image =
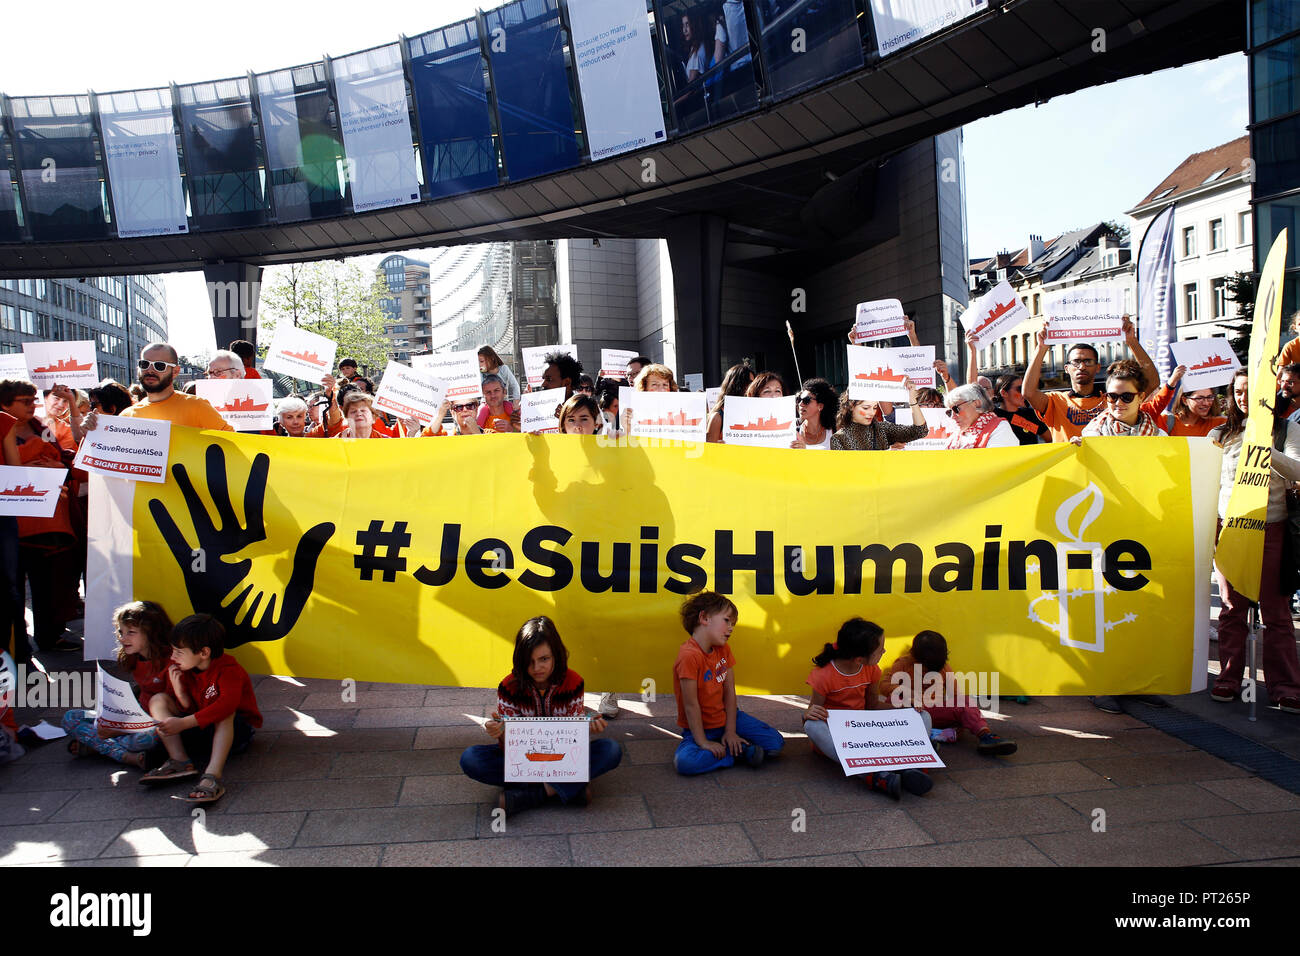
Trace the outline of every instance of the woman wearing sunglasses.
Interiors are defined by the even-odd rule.
[[[798,416],[798,422],[795,440],[791,444],[791,448],[802,449],[830,450],[831,437],[834,430],[838,397],[836,392],[825,378],[813,378],[804,382],[796,399]]]
[[[963,449],[1009,447],[1019,447],[1020,442],[1009,422],[998,415],[984,389],[975,383],[956,387],[946,394],[947,415],[953,419],[959,431],[948,441],[947,449]]]
[[[1083,436],[1155,437],[1165,434],[1153,416],[1142,408],[1142,397],[1146,388],[1145,377],[1142,367],[1136,361],[1124,359],[1112,363],[1108,370],[1103,398],[1106,406],[1082,431]]]

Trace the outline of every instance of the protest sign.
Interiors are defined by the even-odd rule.
[[[913,708],[877,710],[832,710],[827,712],[827,723],[835,748],[835,754],[848,776],[890,769],[941,768],[945,766],[937,755],[926,731],[921,715]]]
[[[94,387],[100,382],[94,341],[82,341],[60,342],[27,342],[22,345],[28,373],[23,376],[41,390],[47,390],[57,383],[82,389]]]
[[[683,389],[692,392],[704,390],[703,377],[703,373],[687,373],[683,378]]]
[[[273,382],[269,379],[240,379],[236,380],[210,379],[201,379],[196,382],[196,395],[208,402],[235,431],[258,431],[271,429],[273,425]]]
[[[721,393],[721,387],[710,387],[705,390],[706,402],[706,406],[710,413],[714,408]]]
[[[1031,318],[1029,311],[1009,283],[1004,280],[970,306],[960,317],[963,328],[975,336],[977,347],[983,348],[989,342],[1023,322]]]
[[[704,441],[707,415],[706,398],[703,393],[677,392],[644,392],[621,386],[619,392],[620,414],[626,420],[629,410],[632,416],[629,434],[638,438],[656,438],[687,441]]]
[[[847,345],[849,383],[848,388],[850,399],[856,400],[908,401],[909,391],[903,383],[906,376],[901,358],[896,354],[899,350]]]
[[[565,389],[561,387],[525,393],[520,398],[521,418],[520,427],[524,433],[555,433],[559,431],[558,410],[565,400]]]
[[[793,398],[788,396],[775,398],[728,396],[723,409],[723,441],[729,444],[789,448],[795,437],[797,416]]]
[[[97,670],[96,695],[97,712],[96,723],[99,727],[126,733],[134,733],[150,729],[158,722],[143,711],[128,682],[106,673],[101,664]]]
[[[528,347],[522,349],[523,364],[527,383],[530,389],[540,389],[547,364],[545,359],[547,355],[558,353],[568,354],[577,359],[577,350],[575,346],[568,344],[558,344],[546,346]]]
[[[59,501],[61,487],[67,475],[67,469],[57,468],[14,466],[0,466],[0,515],[16,515],[47,518],[52,517]]]
[[[335,342],[323,336],[282,322],[276,326],[269,351],[262,367],[267,371],[283,373],[291,377],[313,383],[319,383],[322,377],[333,373],[337,346]]]
[[[1231,382],[1237,369],[1241,367],[1239,360],[1226,339],[1214,337],[1171,342],[1170,346],[1176,365],[1185,365],[1188,369],[1179,383],[1183,393],[1209,388],[1214,388]]]
[[[600,378],[622,379],[628,380],[627,364],[639,355],[639,351],[631,350],[607,349],[601,348],[601,363]]]
[[[422,369],[413,369],[396,361],[389,360],[374,402],[376,409],[389,412],[404,420],[411,419],[426,424],[437,418],[446,389],[444,382],[429,371]]]
[[[567,718],[509,718],[504,721],[505,782],[587,782],[589,778],[589,722],[587,717]]]
[[[159,483],[166,481],[171,425],[170,421],[104,416],[99,419],[96,428],[86,434],[78,450],[74,463],[74,467],[112,477]]]
[[[1049,297],[1046,309],[1048,319],[1047,342],[1052,343],[1086,341],[1124,341],[1123,323],[1124,311],[1123,290],[1114,286],[1084,286]]]
[[[929,431],[925,437],[903,444],[903,450],[924,450],[945,449],[950,439],[958,434],[959,430],[954,420],[947,415],[946,408],[920,408]],[[903,408],[896,411],[896,421],[900,424],[912,424],[911,408]]]
[[[25,353],[21,352],[0,354],[0,380],[29,380],[30,374]]]
[[[460,350],[416,355],[411,358],[411,367],[444,382],[444,399],[454,402],[468,397],[482,400],[481,384],[482,376],[479,368],[477,350]]]
[[[906,318],[899,299],[886,299],[859,303],[856,308],[855,323],[850,336],[852,344],[859,345],[872,341],[906,335]]]

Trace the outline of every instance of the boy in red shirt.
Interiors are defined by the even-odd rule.
[[[225,792],[220,780],[228,755],[246,750],[255,729],[263,725],[249,676],[239,663],[224,653],[224,627],[209,614],[194,614],[180,621],[171,632],[173,666],[169,669],[170,694],[155,694],[150,700],[149,711],[159,722],[159,730],[170,759],[140,780],[147,784],[193,777],[197,772],[187,753],[187,744],[197,751],[210,748],[210,755],[200,781],[183,800],[192,803],[215,803]]]
[[[728,642],[737,620],[737,607],[726,597],[711,591],[702,591],[688,598],[680,608],[682,624],[691,638],[681,645],[674,667],[674,689],[683,739],[673,755],[675,770],[687,776],[732,766],[738,756],[751,766],[758,767],[766,756],[781,751],[784,738],[770,726],[738,710],[734,678],[735,659]]]

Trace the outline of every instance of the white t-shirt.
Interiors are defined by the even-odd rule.
[[[702,74],[707,70],[708,55],[704,49],[703,44],[689,55],[683,65],[688,78],[693,71]]]

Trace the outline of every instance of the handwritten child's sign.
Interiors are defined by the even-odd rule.
[[[828,710],[827,722],[837,755],[847,776],[892,769],[941,768],[945,766],[937,755],[926,731],[920,713],[911,708],[876,710]]]
[[[257,431],[271,429],[274,414],[272,393],[273,383],[271,379],[205,380],[196,381],[196,395],[207,401],[235,431]]]
[[[881,349],[864,346],[847,345],[849,383],[848,388],[850,399],[865,400],[908,401],[909,393],[902,380],[909,374],[905,371],[905,360],[898,353],[905,351],[912,352],[917,350]]]
[[[735,396],[728,396],[723,409],[723,441],[728,444],[789,448],[794,439],[797,420],[796,407],[791,397],[770,398]]]
[[[547,364],[546,356],[555,353],[562,353],[577,358],[577,348],[571,344],[557,344],[545,346],[528,347],[522,348],[522,355],[525,374],[529,388],[535,390],[540,389]],[[571,384],[576,388],[577,382]]]
[[[505,782],[587,782],[589,778],[589,721],[585,716],[577,718],[511,718],[504,721]]]
[[[1005,279],[985,295],[972,304],[960,317],[964,329],[969,333],[974,333],[978,347],[983,347],[988,342],[1032,317],[1012,286]]]
[[[645,392],[626,387],[619,387],[620,414],[631,412],[630,434],[637,438],[653,438],[701,442],[705,440],[707,412],[705,394],[686,392]]]
[[[949,441],[959,431],[953,419],[947,416],[945,408],[920,408],[929,429],[926,437],[909,442],[903,445],[904,450],[923,450],[946,449]],[[911,425],[911,408],[904,408],[896,411],[896,417],[901,415],[901,423]]]
[[[1230,383],[1241,364],[1226,338],[1202,338],[1170,343],[1175,363],[1188,367],[1180,383],[1182,390],[1186,392],[1215,387]]]
[[[166,480],[171,423],[167,421],[103,415],[99,420],[96,428],[86,434],[78,450],[73,467],[111,477],[162,483]]]
[[[872,341],[906,335],[906,317],[899,299],[887,299],[860,303],[856,306],[855,323],[851,333],[851,344],[859,345]]]
[[[92,388],[99,383],[95,345],[94,341],[82,341],[68,342],[24,342],[23,349],[28,373],[25,377],[41,390],[50,389],[55,383],[77,388]]]
[[[321,335],[287,324],[280,323],[275,329],[269,352],[263,366],[266,371],[278,372],[313,383],[318,383],[324,375],[332,374],[338,343]]]
[[[0,466],[0,515],[16,515],[47,518],[52,517],[59,501],[62,485],[67,475],[67,469],[56,468],[13,466]]]
[[[443,381],[445,385],[444,398],[454,403],[465,398],[482,399],[481,385],[482,375],[479,368],[477,351],[472,349],[415,355],[411,360],[412,367]]]
[[[389,361],[385,367],[382,380],[375,399],[375,408],[392,413],[402,420],[410,419],[427,424],[436,417],[446,390],[445,383],[434,374],[426,369],[413,369],[395,361]]]
[[[97,672],[97,688],[96,693],[97,713],[96,722],[97,726],[126,733],[135,733],[147,730],[155,726],[158,722],[143,711],[128,682],[108,675],[100,665]]]
[[[1048,299],[1046,311],[1048,316],[1047,341],[1051,343],[1087,341],[1123,340],[1123,290],[1117,287],[1107,286],[1086,286],[1069,290]]]
[[[565,402],[565,388],[559,387],[551,389],[525,393],[520,397],[521,418],[520,426],[523,433],[556,433],[560,430],[556,409]]]

